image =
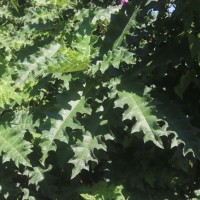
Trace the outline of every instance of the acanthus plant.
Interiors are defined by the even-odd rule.
[[[198,98],[187,98],[192,94],[199,94],[198,61],[198,38],[196,34],[199,30],[197,24],[198,19],[192,17],[198,12],[193,4],[185,4],[180,1],[121,1],[121,3],[113,1],[104,2],[100,0],[92,1],[34,0],[30,1],[14,0],[7,1],[1,0],[0,5],[1,28],[0,33],[1,66],[0,99],[0,153],[1,157],[0,188],[0,199],[58,200],[74,199],[187,199],[198,196],[200,187],[198,170],[200,145],[198,112],[199,106]],[[177,7],[173,14],[167,11],[171,2]],[[187,8],[190,18],[186,18],[183,11]],[[158,10],[157,14],[152,10]]]

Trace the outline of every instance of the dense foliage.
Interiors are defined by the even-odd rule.
[[[110,0],[106,1],[100,0],[0,0],[0,7],[0,79],[0,199],[19,200],[51,200],[82,199],[89,200],[108,199],[153,200],[176,199],[200,199],[200,193],[200,98],[200,25],[200,2],[196,0],[168,0],[164,1],[152,0],[132,0],[119,6],[120,1]]]

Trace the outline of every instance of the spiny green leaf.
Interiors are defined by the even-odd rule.
[[[49,58],[48,63],[49,66],[48,71],[51,73],[58,73],[71,72],[80,71],[84,70],[89,66],[90,60],[89,56],[85,56],[84,54],[80,53],[77,51],[66,48],[63,48],[63,49],[59,51],[60,55],[58,58],[58,61],[54,63],[54,60]]]
[[[125,89],[118,90],[118,97],[116,101],[115,102],[115,107],[119,107],[122,108],[126,105],[128,105],[128,108],[124,111],[123,115],[122,120],[132,120],[135,118],[136,121],[132,128],[131,133],[140,132],[141,130],[144,134],[144,142],[151,141],[159,147],[162,148],[164,147],[160,138],[164,133],[161,129],[158,124],[158,120],[156,116],[153,112],[153,106],[149,104],[151,103],[145,98],[146,94],[141,91],[144,89],[141,84],[136,82],[133,82],[131,86],[125,85],[127,86],[123,88]]]
[[[6,120],[8,119],[2,119],[2,123],[3,121],[5,122],[0,125],[0,151],[4,162],[8,161],[13,160],[17,167],[21,164],[25,166],[30,167],[31,165],[28,155],[32,152],[31,147],[32,149],[32,144],[24,139],[24,136],[27,131],[30,131],[30,133],[35,132],[34,128],[34,124],[32,119],[32,115],[28,115],[27,112],[23,111],[19,111],[15,113],[15,117],[9,124]]]
[[[16,10],[16,11],[20,11],[18,9],[18,5],[17,0],[10,0],[11,3]]]
[[[1,125],[0,128],[0,152],[3,157],[3,160],[4,162],[12,160],[15,162],[16,166],[20,166],[18,165],[21,164],[25,166],[30,166],[30,162],[27,157],[28,155],[31,151],[30,146],[31,148],[31,144],[23,139],[23,132],[26,130],[22,130],[16,127],[17,128],[7,127],[5,129],[5,127]]]
[[[39,166],[31,168],[26,168],[25,172],[24,170],[24,175],[28,176],[29,178],[29,184],[33,184],[38,185],[38,183],[42,182],[42,181],[47,184],[45,178],[45,173],[46,173],[52,169],[52,167],[50,166],[46,168],[45,169]]]
[[[124,195],[122,191],[124,189],[122,185],[117,185],[119,186],[112,185],[108,183],[101,181],[100,181],[91,188],[88,192],[84,194],[79,194],[86,200],[91,200],[110,199],[123,200],[127,199]],[[87,188],[85,188],[83,189],[87,191]]]
[[[136,18],[139,13],[140,9],[140,6],[133,6],[129,7],[127,14],[122,10],[118,13],[120,14],[113,15],[111,19],[110,25],[106,34],[105,37],[103,44],[101,47],[101,52],[107,53],[109,50],[113,50],[116,48],[120,47],[122,44],[122,43],[127,35],[130,34],[130,29],[136,26]],[[120,22],[121,24],[121,26],[117,26],[119,25]]]
[[[11,81],[11,79],[9,82],[9,79],[5,80],[2,80],[1,78],[0,89],[0,106],[1,108],[5,108],[6,105],[11,105],[13,101],[14,102],[17,102],[19,105],[22,100],[22,98],[21,94],[20,94],[16,92],[15,91],[14,87],[10,85]]]
[[[164,120],[165,122],[165,128],[167,135],[173,135],[173,137],[171,143],[171,148],[176,147],[182,144],[183,144],[183,154],[184,156],[189,153],[192,153],[194,157],[200,158],[200,152],[199,143],[200,141],[197,135],[200,131],[199,129],[192,126],[187,117],[182,114],[179,106],[169,101],[168,98],[163,96],[162,98],[161,96],[161,104],[157,105],[158,112],[158,116]],[[169,108],[164,105],[168,105],[173,111],[173,113],[168,109]]]
[[[112,14],[117,14],[119,11],[120,7],[118,6],[109,6],[105,8],[96,8],[95,13],[95,15],[91,22],[91,23],[95,25],[96,23],[97,25],[98,21],[109,23],[111,19]]]
[[[137,7],[136,5],[135,8],[133,9],[135,9],[129,19],[129,20],[126,25],[123,29],[120,35],[114,43],[113,45],[113,49],[114,49],[120,46],[122,43],[126,35],[129,34],[130,29],[134,27],[132,26],[136,26],[136,18],[140,10],[140,6]]]
[[[46,64],[48,59],[49,59],[55,55],[58,51],[60,47],[60,44],[56,43],[48,45],[44,48],[40,48],[40,50],[34,54],[31,55],[29,60],[26,58],[23,62],[19,62],[20,70],[18,70],[18,78],[16,81],[16,87],[22,87],[26,84],[31,82],[34,83],[35,83],[35,79],[39,76],[40,76],[45,72],[46,72],[48,67]]]
[[[52,109],[49,109],[45,111],[48,117],[48,120],[50,120],[51,126],[50,130],[44,130],[46,129],[41,127],[42,132],[41,140],[44,141],[40,144],[43,151],[43,161],[46,159],[47,155],[50,150],[56,150],[55,143],[55,139],[68,143],[68,134],[65,129],[68,128],[76,129],[80,129],[81,128],[80,124],[75,121],[76,116],[78,113],[85,114],[89,114],[91,113],[91,109],[86,105],[86,101],[85,96],[87,92],[89,92],[90,88],[85,87],[81,88],[76,87],[78,88],[74,88],[73,92],[69,90],[69,93],[64,93],[62,94],[57,96],[57,101],[55,105],[52,105]]]
[[[72,171],[71,179],[72,179],[78,175],[81,171],[83,169],[84,169],[88,170],[89,168],[88,163],[89,161],[98,162],[97,158],[94,155],[94,151],[95,149],[99,150],[100,149],[105,150],[105,146],[99,143],[97,138],[92,136],[89,132],[85,132],[82,136],[83,138],[82,140],[78,139],[75,145],[72,145],[72,148],[75,154],[69,161],[70,164],[71,162],[74,166],[74,167]]]
[[[41,22],[44,24],[50,21],[52,22],[53,21],[57,18],[58,19],[59,17],[58,12],[59,11],[55,9],[51,9],[51,12],[49,12],[49,8],[45,7],[41,8],[43,9],[38,9],[37,7],[33,6],[29,8],[26,8],[26,16],[25,14],[22,18],[22,22],[23,20],[24,24],[39,24]]]
[[[133,53],[129,52],[124,48],[123,47],[119,47],[113,50],[114,51],[109,51],[108,53],[104,55],[103,60],[97,63],[102,73],[104,73],[110,66],[114,66],[115,68],[119,68],[120,64],[124,62],[128,64],[135,64],[135,59]]]
[[[98,160],[94,153],[94,149],[98,150],[102,150],[106,151],[107,149],[107,145],[106,147],[105,141],[109,140],[113,140],[114,138],[110,130],[109,131],[109,126],[108,122],[107,115],[111,108],[110,104],[107,104],[104,109],[103,106],[97,107],[95,110],[93,107],[93,112],[88,116],[80,120],[82,127],[81,131],[74,134],[75,139],[76,137],[78,138],[74,145],[71,145],[73,150],[75,154],[73,158],[70,159],[69,163],[75,164],[74,165],[74,167],[72,171],[72,179],[80,173],[82,169],[84,169],[88,170],[88,161],[98,162]],[[78,136],[81,132],[82,136]]]
[[[35,197],[31,196],[30,191],[28,189],[24,188],[22,189],[23,195],[22,200],[36,200]]]

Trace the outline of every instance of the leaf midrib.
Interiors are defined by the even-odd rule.
[[[148,129],[153,135],[153,132],[150,126],[148,121],[147,120],[145,116],[140,108],[140,107],[136,101],[135,100],[133,96],[134,95],[129,94],[130,98],[132,99],[134,103],[137,107],[137,109],[140,114],[139,116],[145,121],[148,127]]]

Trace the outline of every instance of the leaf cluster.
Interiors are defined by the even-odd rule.
[[[199,71],[200,49],[199,36],[200,35],[198,1],[176,1],[139,0],[131,1],[120,8],[117,1],[100,1],[26,0],[0,0],[0,68],[0,186],[0,199],[58,200],[71,199],[140,199],[185,199],[198,198],[200,186],[199,161],[200,157],[199,116],[200,103],[198,96],[200,92]],[[171,6],[175,6],[175,12],[168,11]]]

